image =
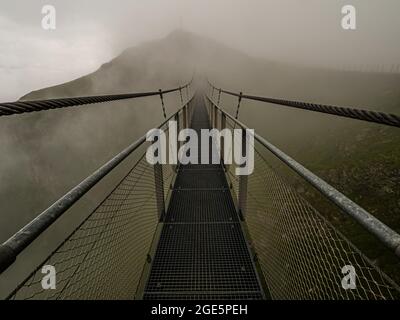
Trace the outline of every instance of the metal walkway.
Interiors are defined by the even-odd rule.
[[[188,165],[179,167],[169,208],[165,218],[165,222],[152,267],[150,277],[146,287],[144,298],[153,300],[218,299],[263,299],[263,294],[261,288],[242,229],[241,223],[234,205],[226,179],[224,171],[221,165]],[[207,112],[204,104],[197,102],[192,121],[192,128],[197,131],[210,128]]]

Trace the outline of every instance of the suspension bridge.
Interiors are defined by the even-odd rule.
[[[361,299],[388,300],[400,298],[400,288],[393,279],[386,274],[344,236],[339,228],[335,226],[300,193],[271,163],[271,158],[285,166],[332,204],[344,215],[358,223],[366,233],[371,234],[395,256],[400,257],[400,235],[263,137],[254,133],[255,169],[249,177],[235,175],[236,164],[226,165],[222,158],[219,164],[151,165],[146,159],[146,151],[150,144],[144,135],[122,151],[52,205],[0,246],[0,278],[17,263],[24,264],[22,253],[40,237],[45,237],[51,227],[59,223],[59,217],[68,217],[69,211],[81,201],[90,190],[100,183],[123,163],[128,164],[129,170],[97,205],[93,211],[84,213],[84,217],[43,260],[36,268],[27,271],[28,276],[20,280],[6,298],[13,300],[69,299],[112,300],[116,299],[183,300],[335,299]],[[400,127],[400,117],[392,114],[345,107],[331,106],[253,96],[217,88],[209,82],[199,91],[192,80],[187,85],[169,90],[130,94],[0,103],[0,117],[121,100],[159,96],[165,121],[158,127],[168,133],[168,122],[175,119],[180,129],[191,128],[198,132],[203,129],[249,129],[238,117],[242,101],[246,99],[269,103],[389,126]],[[43,277],[42,266],[53,265],[57,273],[57,289],[44,290],[41,284]],[[342,285],[344,266],[353,266],[356,273],[356,287],[347,291]],[[180,109],[169,117],[166,112],[164,96],[178,93],[181,104]],[[221,106],[221,95],[228,95],[238,98],[237,112],[233,116]],[[218,153],[223,156],[224,142]]]

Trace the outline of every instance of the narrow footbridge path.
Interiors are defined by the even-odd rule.
[[[170,299],[177,300],[188,299],[192,300],[201,299],[261,299],[263,295],[250,251],[242,230],[242,225],[233,201],[222,164],[216,165],[208,164],[180,165],[175,182],[171,200],[152,267],[150,277],[146,288],[145,299],[159,300]],[[200,129],[210,129],[210,123],[206,108],[202,99],[196,99],[196,104],[191,123],[191,128],[197,131],[200,138]]]

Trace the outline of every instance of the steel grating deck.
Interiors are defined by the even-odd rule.
[[[152,300],[251,300],[263,298],[262,290],[255,269],[227,183],[224,172],[221,165],[189,165],[180,167],[177,175],[171,200],[146,287],[143,299]],[[209,124],[205,106],[199,103],[193,115],[192,128],[198,131],[203,128],[209,128]]]

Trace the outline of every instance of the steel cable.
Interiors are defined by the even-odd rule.
[[[400,116],[392,114],[362,109],[347,107],[341,107],[332,105],[328,105],[312,103],[297,101],[278,99],[273,98],[242,94],[222,89],[217,88],[209,82],[209,84],[214,89],[219,90],[223,93],[243,99],[265,102],[300,109],[327,114],[360,120],[370,122],[392,126],[396,127],[400,127]]]
[[[92,104],[108,102],[113,101],[130,99],[168,94],[188,88],[190,82],[184,86],[163,91],[145,92],[114,95],[91,96],[83,97],[66,98],[31,101],[18,101],[14,102],[0,103],[0,116],[9,116],[19,114],[35,112],[47,110],[64,108]]]

